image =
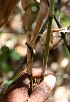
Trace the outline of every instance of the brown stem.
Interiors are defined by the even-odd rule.
[[[46,0],[41,0],[40,5],[40,9],[36,23],[36,26],[34,31],[33,34],[32,44],[34,45],[36,40],[41,26],[45,17],[47,16],[48,8]]]

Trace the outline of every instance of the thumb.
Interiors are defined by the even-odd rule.
[[[56,80],[55,76],[51,75],[47,75],[49,76],[46,76],[42,82],[38,85],[36,86],[29,99],[28,102],[42,102],[46,101],[46,100],[54,87]]]

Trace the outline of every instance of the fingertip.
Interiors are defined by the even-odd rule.
[[[45,77],[44,80],[47,85],[52,89],[54,88],[56,81],[56,77],[52,75],[49,75]]]

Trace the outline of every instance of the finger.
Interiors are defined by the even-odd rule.
[[[49,76],[46,76],[42,82],[37,86],[36,86],[29,99],[28,102],[42,102],[46,101],[46,100],[54,87],[56,80],[55,76],[51,75],[47,75]]]
[[[42,74],[42,68],[32,68],[32,76],[36,78],[40,78],[42,75],[45,76],[50,75],[54,75],[54,73],[49,70],[46,70],[44,74]]]
[[[8,95],[7,102],[26,102],[27,101],[29,97],[27,93],[28,93],[27,90],[27,88],[23,87],[22,88],[18,88],[14,90]]]
[[[21,74],[21,76],[13,82],[4,92],[4,95],[3,96],[5,96],[5,98],[3,100],[5,100],[5,102],[25,102],[26,100],[28,100],[29,96],[28,96],[28,89],[29,89],[29,79],[28,79],[28,76],[27,73],[23,73],[23,74]],[[7,99],[5,100],[5,99]],[[7,101],[6,101],[7,100]]]

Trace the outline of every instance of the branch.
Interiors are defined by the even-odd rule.
[[[48,10],[48,6],[46,0],[41,0],[40,3],[40,9],[36,23],[36,25],[35,29],[33,33],[32,45],[34,45],[38,36],[39,32],[40,29],[44,19],[47,15]]]
[[[51,1],[51,0],[50,1],[49,13],[48,18],[48,26],[46,40],[46,44],[44,52],[44,56],[43,69],[42,73],[44,74],[47,67],[47,63],[49,51],[49,46],[51,33],[52,20],[54,16],[54,0]],[[42,81],[43,79],[45,77],[42,77]]]
[[[61,36],[69,52],[70,52],[70,49],[68,45],[66,40],[65,35],[62,31],[61,34]],[[55,20],[59,28],[61,28],[61,26],[56,17],[54,15],[54,20]]]
[[[66,40],[65,35],[62,31],[61,34],[61,36],[69,52],[70,52],[70,48],[69,47]],[[59,22],[55,16],[54,14],[54,20],[56,21],[56,25],[57,24],[60,29],[61,27],[61,26]],[[47,1],[48,6],[49,8],[49,4],[48,0]]]

